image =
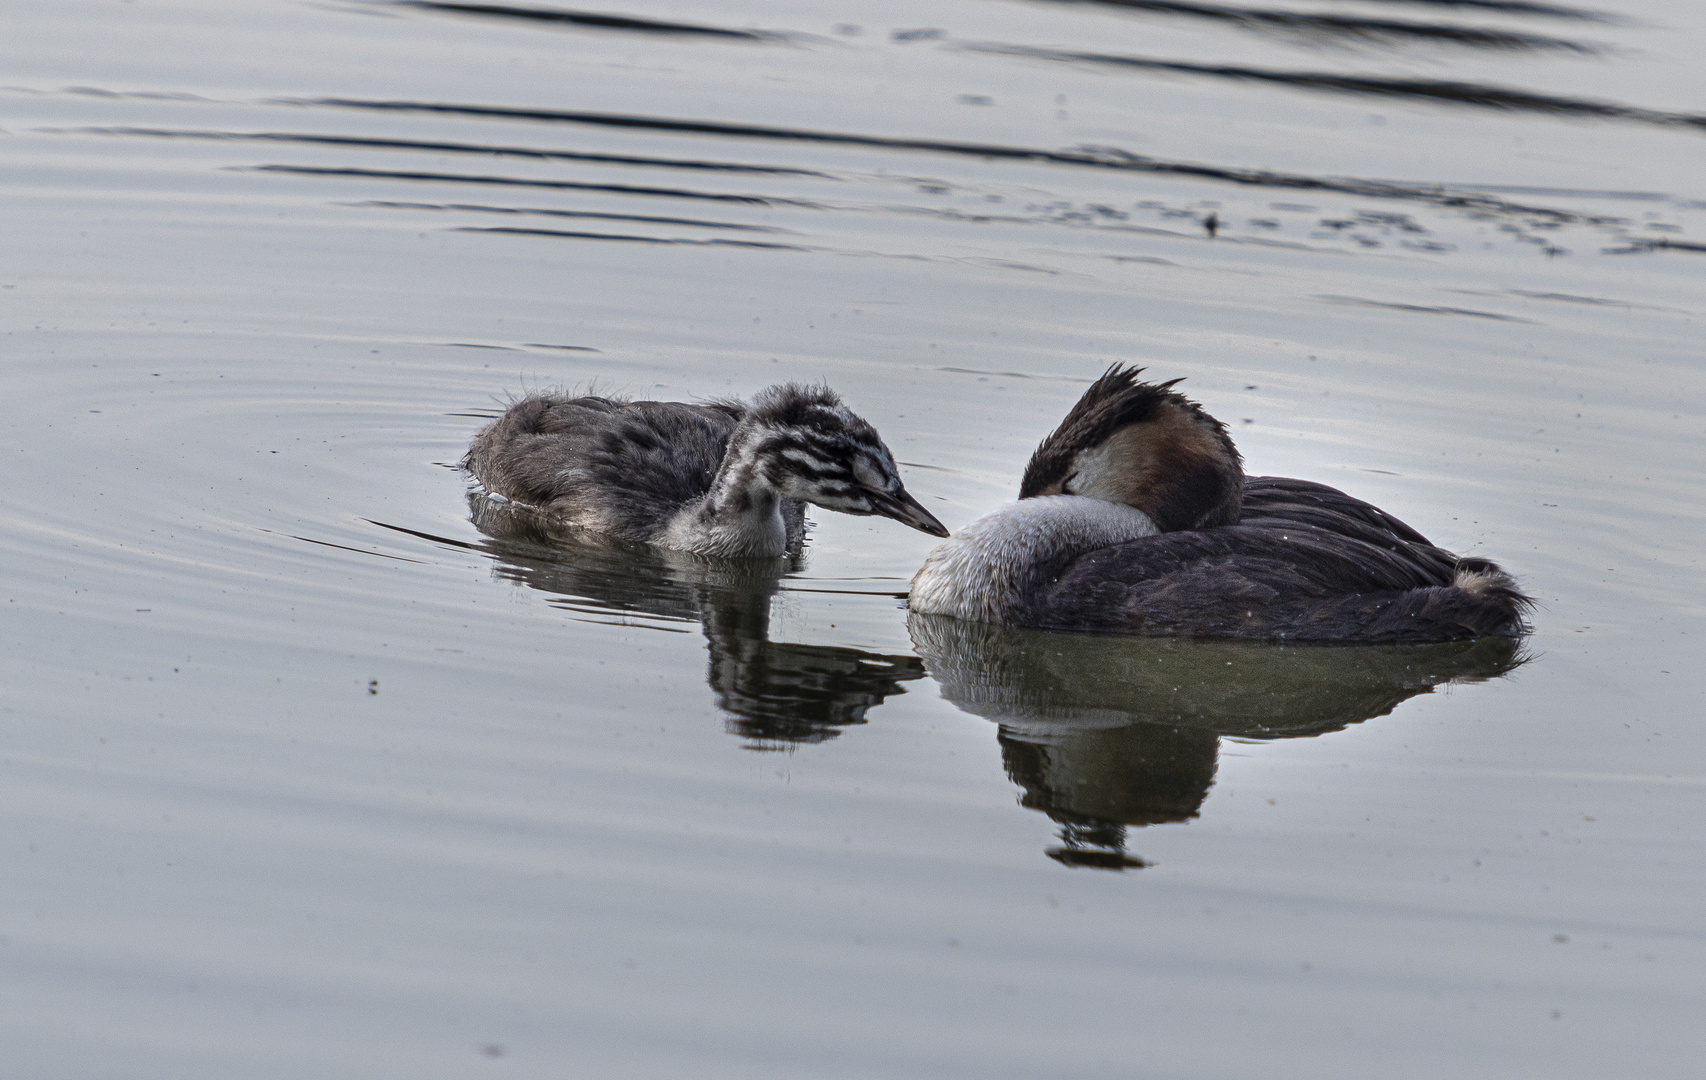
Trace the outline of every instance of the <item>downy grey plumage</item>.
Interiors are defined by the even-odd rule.
[[[804,502],[850,514],[887,516],[932,535],[947,536],[947,530],[904,489],[890,452],[871,425],[850,411],[829,388],[783,383],[760,392],[750,404],[734,401],[687,404],[544,392],[528,394],[477,435],[462,464],[487,490],[580,526],[632,541],[715,556],[774,558],[800,542],[804,534]]]

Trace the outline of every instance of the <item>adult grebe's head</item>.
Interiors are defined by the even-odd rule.
[[[1024,473],[1019,499],[1051,495],[1079,495],[1132,506],[1148,515],[1162,532],[1197,529],[1235,523],[1240,516],[1244,478],[1241,459],[1223,424],[1171,388],[1180,380],[1148,384],[1137,379],[1143,369],[1114,365],[1091,386],[1034,453]]]
[[[754,441],[750,448],[762,477],[785,497],[853,515],[882,515],[934,536],[945,537],[949,531],[905,490],[890,452],[872,425],[848,409],[830,388],[789,383],[770,387],[754,397],[747,420]]]

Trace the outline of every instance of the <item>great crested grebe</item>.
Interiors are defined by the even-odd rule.
[[[1005,625],[1098,633],[1358,643],[1430,642],[1527,633],[1524,615],[1533,603],[1495,563],[1446,552],[1388,513],[1325,485],[1278,477],[1248,477],[1224,425],[1165,384],[1141,383],[1138,369],[1113,366],[1095,382],[1032,456],[1017,501],[977,520],[931,552],[910,586],[911,610]]]
[[[881,514],[938,537],[949,532],[904,489],[889,451],[871,425],[850,411],[829,388],[783,383],[760,392],[750,404],[734,401],[687,404],[533,392],[515,403],[475,438],[462,464],[489,492],[535,508],[571,524],[632,541],[712,556],[769,557],[780,556],[804,537],[804,502],[854,515]]]

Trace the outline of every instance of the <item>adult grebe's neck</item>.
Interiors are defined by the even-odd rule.
[[[723,460],[706,494],[677,510],[657,541],[661,546],[721,557],[775,557],[786,553],[787,531],[781,505],[783,497],[762,468],[768,428],[750,417],[742,421],[731,434]]]
[[[1087,497],[1062,495],[1030,498],[1006,505],[970,524],[932,551],[912,582],[908,603],[912,610],[992,623],[1009,623],[1031,597],[1067,563],[1082,553],[1160,532],[1148,514],[1125,505]]]

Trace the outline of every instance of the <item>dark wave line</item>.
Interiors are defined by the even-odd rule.
[[[1451,290],[1470,295],[1485,295],[1492,296],[1507,295],[1532,300],[1588,306],[1665,311],[1676,310],[1650,305],[1639,304],[1624,300],[1617,300],[1563,293],[1535,291],[1516,289],[1507,289],[1500,293],[1483,292],[1472,290]]]
[[[1085,63],[1164,73],[1196,75],[1235,81],[1257,81],[1311,90],[1391,98],[1592,119],[1629,121],[1668,127],[1683,127],[1706,131],[1706,115],[1660,111],[1614,103],[1562,97],[1509,88],[1449,80],[1397,79],[1223,65],[1208,65],[1149,58],[1045,49],[1029,46],[992,43],[967,43],[957,46],[968,51],[1073,63]]]
[[[1600,199],[1663,202],[1675,202],[1674,196],[1662,192],[1507,184],[1476,184],[1474,190],[1526,195],[1534,195],[1552,197],[1576,197]],[[1447,184],[1448,189],[1454,185]]]
[[[1520,16],[1532,16],[1613,24],[1625,23],[1625,17],[1608,12],[1517,0],[1356,0],[1361,3],[1402,5],[1483,11]]]
[[[375,200],[346,204],[355,207],[449,211],[588,219],[671,225],[738,231],[750,231],[774,233],[787,231],[774,227],[661,216],[606,213],[539,208],[520,208],[489,206],[477,204],[444,204]]]
[[[67,129],[45,128],[37,130],[49,133],[75,133],[217,140],[278,142],[299,144],[347,146],[364,149],[385,149],[468,154],[547,160],[581,161],[595,163],[778,175],[794,175],[825,179],[838,179],[830,174],[815,170],[789,167],[549,150],[523,147],[333,135],[264,132],[252,133],[128,127],[84,127]]]
[[[1626,247],[1601,249],[1603,254],[1615,254],[1649,253],[1655,251],[1670,250],[1694,253],[1706,253],[1706,244],[1665,239],[1634,238],[1629,240]]]
[[[1520,323],[1532,323],[1533,320],[1503,314],[1446,306],[1431,306],[1386,302],[1350,296],[1319,294],[1314,298],[1327,303],[1413,313],[1448,315]]]
[[[626,242],[660,245],[734,247],[771,250],[808,251],[812,249],[798,245],[777,243],[722,239],[666,238],[621,234],[607,234],[575,231],[509,227],[460,227],[450,231],[553,237],[560,238]]]
[[[1091,3],[1133,12],[1194,18],[1235,26],[1241,29],[1318,38],[1344,38],[1391,42],[1412,41],[1505,51],[1538,50],[1567,51],[1587,55],[1601,53],[1601,47],[1591,43],[1510,30],[1296,11],[1234,7],[1172,0],[1046,0],[1062,4]]]
[[[423,565],[428,565],[421,561],[379,552],[369,551],[367,550],[291,534],[290,538],[308,543],[371,556]]]
[[[705,121],[572,111],[438,103],[332,98],[314,99],[275,99],[274,103],[304,106],[422,112],[534,122],[575,124],[646,131],[838,145],[1171,175],[1238,185],[1335,192],[1371,198],[1406,200],[1442,207],[1474,209],[1491,213],[1533,215],[1561,222],[1597,222],[1599,217],[1551,208],[1520,204],[1443,185],[1354,178],[1327,178],[1243,168],[1165,161],[1128,153],[1117,148],[1091,147],[1054,151],[1006,145],[864,135]]]
[[[684,198],[755,205],[788,205],[817,208],[817,204],[800,200],[744,195],[698,192],[682,189],[655,188],[612,184],[596,184],[566,181],[534,180],[494,176],[283,165],[237,166],[238,171],[268,172],[318,176],[329,176],[472,184],[600,192],[657,197]]]
[[[63,87],[61,92],[72,95],[102,98],[131,100],[210,103],[214,100],[200,95],[184,92],[146,91],[114,91],[98,87],[74,85]],[[13,90],[20,89],[16,87],[8,87]]]
[[[755,42],[786,40],[785,35],[765,31],[739,30],[695,24],[669,22],[630,16],[552,8],[521,7],[499,4],[444,2],[440,0],[397,0],[396,6],[420,9],[434,12],[534,22],[558,23],[594,28],[682,36],[699,36]]]
[[[492,554],[485,546],[474,544],[400,526],[385,523],[370,519],[361,519],[382,528],[410,535],[436,543],[476,552],[488,556]]]

